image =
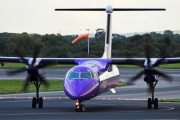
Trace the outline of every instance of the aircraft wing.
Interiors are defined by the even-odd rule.
[[[162,61],[162,65],[164,62],[166,64],[167,62],[167,64],[180,63],[180,57],[176,57],[178,58],[165,58],[163,62]]]
[[[76,64],[75,59],[76,58],[36,58],[38,62],[39,61],[41,63],[50,63],[65,64]],[[1,55],[0,60],[1,63],[7,62],[14,63],[22,63],[22,61],[20,57],[2,57]],[[29,61],[29,60],[34,58],[29,57],[25,57],[25,59]]]
[[[108,59],[104,58],[37,58],[40,62],[41,63],[49,63],[66,64],[78,64],[82,62],[83,61],[87,61],[94,60],[105,62],[110,64],[125,65],[135,65],[140,64],[140,65],[144,64],[144,63],[146,59],[147,58],[106,58]],[[22,63],[22,62],[21,58],[17,57],[0,57],[0,62],[2,63],[6,62],[17,63]],[[164,61],[163,59],[162,64],[167,64],[180,63],[180,57],[176,57],[178,58],[164,58]],[[33,59],[34,58],[26,57],[24,58],[28,60]],[[159,60],[162,58],[150,58],[155,60]]]
[[[147,59],[148,58],[111,58],[112,64],[115,64],[124,65],[122,64],[127,65],[138,65],[143,67],[145,62]],[[154,64],[156,61],[161,61],[160,64],[171,64],[180,63],[180,57],[176,57],[178,58],[164,58],[162,61],[162,58],[150,58],[153,62],[154,60]]]
[[[104,58],[36,58],[42,62],[40,63],[48,63],[55,62],[59,64],[78,64],[80,60],[81,61],[86,61],[95,60],[100,61],[104,62],[102,61],[112,64],[134,64],[134,61],[141,63],[142,63],[147,59],[145,58],[135,58],[131,59],[125,58],[106,58],[108,59]],[[20,57],[2,57],[2,55],[0,58],[0,62],[5,62],[18,63],[22,63],[22,61]],[[32,59],[34,59],[30,57],[26,57],[24,58],[28,60]]]

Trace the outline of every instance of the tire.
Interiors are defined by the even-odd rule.
[[[75,111],[78,112],[79,112],[79,110],[78,106],[75,106]]]
[[[43,108],[43,98],[41,96],[38,101],[39,104],[39,108]]]
[[[80,111],[83,112],[85,111],[85,106],[83,105],[80,106]]]
[[[154,109],[158,109],[158,98],[155,98],[154,103]]]
[[[148,109],[151,109],[152,107],[152,102],[151,98],[148,98],[148,102],[147,106],[148,104]]]
[[[36,108],[36,105],[37,101],[35,97],[33,97],[32,102],[32,108]]]

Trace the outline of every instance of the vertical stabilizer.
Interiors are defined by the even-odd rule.
[[[106,11],[107,15],[107,24],[106,28],[105,41],[104,53],[102,57],[105,58],[111,58],[112,44],[112,40],[111,25],[111,18],[113,11],[163,11],[167,9],[161,8],[112,8],[112,6],[111,5],[107,5],[105,9],[103,8],[65,8],[55,9],[55,11]]]
[[[114,11],[113,10],[112,6],[109,5],[106,7],[107,19],[106,31],[105,38],[105,42],[104,53],[102,57],[103,58],[111,58],[112,44],[112,40],[111,25],[111,18],[112,14],[110,14]]]
[[[109,45],[107,44],[105,44],[104,51],[102,58],[108,58],[108,53]]]

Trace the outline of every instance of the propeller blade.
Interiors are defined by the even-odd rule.
[[[22,62],[26,64],[27,66],[28,64],[28,60],[25,59],[19,51],[18,49],[15,49],[14,53],[21,58]]]
[[[147,60],[148,67],[149,65],[150,67],[150,61],[151,63],[150,58],[150,47],[148,46],[146,46],[145,51],[146,56]]]
[[[44,79],[46,78],[42,77],[38,72],[37,76],[41,79],[40,80],[45,86],[46,87],[50,86],[49,85],[49,83]]]
[[[164,59],[165,58],[161,58],[161,59],[156,61],[156,63],[152,65],[152,69],[154,67],[156,67],[161,64],[161,63]]]
[[[25,92],[26,92],[29,84],[30,79],[28,78],[30,77],[27,77],[23,86],[22,91]]]
[[[136,80],[144,74],[144,70],[143,70],[141,71],[137,74],[137,75],[130,79],[130,82],[134,82]]]
[[[26,68],[20,68],[22,69],[18,69],[13,71],[6,71],[6,74],[10,76],[13,75],[18,74],[22,72],[26,71]]]
[[[169,76],[168,76],[161,72],[156,70],[154,70],[154,73],[161,76],[165,78],[169,81],[172,81],[172,78]]]

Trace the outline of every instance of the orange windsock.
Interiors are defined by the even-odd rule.
[[[81,35],[75,39],[71,42],[73,44],[84,38],[88,38],[88,34],[85,34]]]

